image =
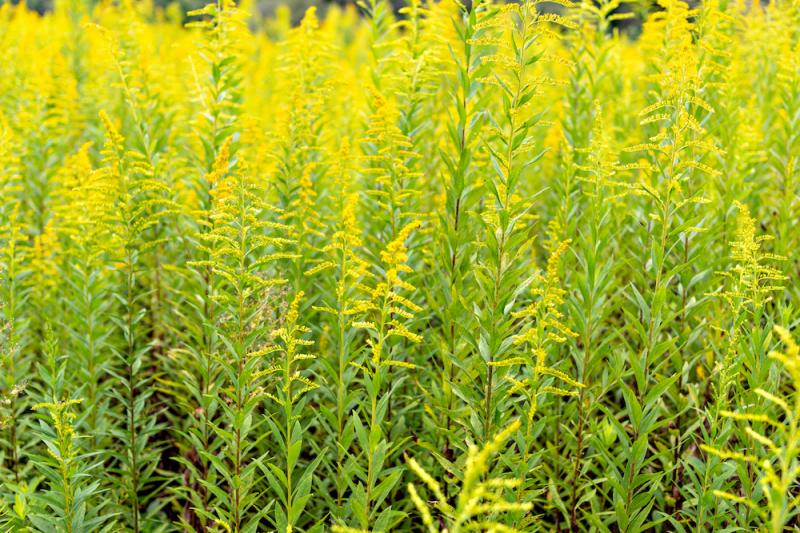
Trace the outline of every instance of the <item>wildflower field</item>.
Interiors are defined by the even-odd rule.
[[[254,4],[220,0],[194,12],[142,2],[61,0],[44,16],[6,3],[0,10],[0,532],[491,532],[784,531],[800,527],[800,354],[793,331],[800,319],[797,249],[800,244],[800,6],[796,0],[627,3],[617,0],[500,3],[411,0],[397,12],[382,0],[307,12],[296,26],[286,8],[264,18]],[[639,35],[618,30],[636,16],[644,19]]]

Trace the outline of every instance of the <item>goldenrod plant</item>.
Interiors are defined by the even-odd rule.
[[[701,446],[707,450],[715,450],[730,437],[731,425],[729,415],[737,397],[749,392],[736,385],[736,378],[745,375],[757,376],[762,373],[760,355],[762,342],[769,342],[769,337],[764,334],[764,307],[773,298],[773,294],[781,291],[785,276],[775,264],[784,258],[763,251],[762,246],[771,240],[770,236],[757,236],[755,222],[747,206],[736,203],[737,220],[736,239],[730,243],[732,264],[728,270],[720,273],[727,281],[726,287],[718,294],[730,309],[727,318],[729,322],[721,332],[726,334],[726,344],[722,347],[724,355],[717,370],[717,381],[714,388],[715,398],[709,404],[706,415],[710,422],[703,430],[704,442]],[[702,492],[696,494],[696,529],[704,527],[708,519],[715,525],[719,520],[711,515],[712,494],[724,489],[730,481],[720,471],[719,458],[709,455],[707,461],[691,464],[690,468],[696,468],[703,479]],[[747,338],[757,339],[748,343]],[[748,380],[755,384],[759,380]]]
[[[437,344],[436,372],[440,375],[432,383],[433,388],[426,399],[429,414],[440,427],[435,443],[446,461],[452,460],[463,432],[464,396],[459,389],[465,382],[458,376],[467,370],[461,361],[469,360],[472,313],[466,297],[471,293],[472,273],[471,262],[476,244],[472,237],[475,226],[473,211],[478,207],[483,188],[478,172],[482,167],[478,158],[481,128],[485,118],[480,106],[480,86],[478,80],[482,69],[479,59],[484,52],[476,44],[488,30],[477,26],[488,14],[488,4],[477,2],[470,11],[463,5],[455,6],[460,20],[455,41],[449,48],[455,67],[455,76],[448,89],[448,109],[447,147],[441,150],[443,198],[438,213],[435,257],[438,272],[444,273],[435,280],[426,281],[426,285],[431,285],[429,299],[434,306],[437,325],[430,342]]]
[[[560,287],[558,270],[560,258],[568,249],[570,241],[564,241],[555,248],[547,262],[546,269],[532,284],[531,290],[533,301],[523,309],[512,314],[512,318],[518,319],[525,324],[523,330],[514,337],[513,345],[526,347],[520,355],[491,362],[491,366],[508,369],[505,379],[511,384],[508,395],[521,395],[526,399],[520,406],[520,419],[524,421],[524,430],[517,446],[521,449],[521,462],[514,470],[520,481],[517,496],[520,501],[528,501],[527,473],[535,470],[537,457],[530,444],[533,440],[534,428],[541,401],[548,396],[576,396],[583,385],[562,371],[552,366],[548,360],[549,352],[557,351],[558,346],[577,336],[564,322],[565,315],[561,312],[565,291]]]
[[[408,298],[416,288],[403,278],[413,270],[407,265],[409,259],[406,242],[419,224],[411,223],[403,227],[380,254],[379,270],[366,278],[361,284],[363,296],[357,300],[352,313],[355,319],[352,326],[366,332],[361,360],[350,363],[361,371],[362,383],[366,393],[361,412],[353,415],[353,425],[361,467],[356,472],[357,479],[348,502],[360,528],[384,530],[391,527],[404,515],[388,506],[382,509],[382,505],[402,476],[402,468],[390,465],[397,451],[397,444],[390,439],[393,433],[392,428],[396,423],[389,415],[390,397],[404,377],[396,375],[393,381],[388,380],[392,368],[413,371],[415,364],[404,359],[402,353],[409,343],[416,344],[422,341],[421,336],[410,329],[407,324],[422,308]]]
[[[113,531],[113,514],[104,512],[107,502],[103,498],[100,479],[92,472],[101,466],[94,453],[81,451],[74,428],[74,406],[81,404],[81,400],[55,400],[34,405],[33,410],[47,413],[48,421],[42,420],[38,433],[46,451],[46,455],[31,455],[31,461],[42,476],[44,481],[30,503],[30,509],[24,509],[21,497],[17,502],[16,513],[18,519],[29,521],[32,530],[53,530],[71,532],[92,530],[97,531]]]
[[[409,468],[425,486],[431,497],[427,501],[423,499],[414,483],[409,483],[407,487],[408,493],[428,531],[432,533],[441,531],[456,532],[473,530],[513,532],[517,529],[504,525],[499,519],[504,513],[530,511],[531,503],[519,503],[507,500],[504,496],[504,492],[521,484],[520,480],[512,478],[486,477],[491,468],[490,463],[491,458],[500,453],[509,439],[521,426],[520,420],[516,420],[501,431],[482,447],[471,445],[464,461],[463,475],[454,505],[449,504],[449,498],[443,493],[441,485],[412,458],[408,459]]]
[[[19,429],[20,417],[25,410],[26,397],[22,395],[27,383],[26,376],[29,372],[29,363],[24,356],[25,352],[21,348],[27,325],[18,308],[19,302],[25,298],[27,292],[21,284],[21,263],[26,254],[19,217],[19,205],[13,205],[3,226],[3,267],[1,271],[3,278],[3,350],[2,354],[4,373],[3,385],[5,430],[4,467],[10,471],[15,482],[19,481],[20,468],[19,441],[17,436]]]
[[[120,446],[119,463],[115,468],[118,474],[120,502],[134,531],[140,531],[144,518],[141,513],[147,506],[147,492],[157,464],[158,445],[153,439],[161,424],[151,411],[153,406],[148,400],[153,394],[151,365],[149,359],[153,344],[146,342],[144,318],[146,311],[144,299],[147,294],[136,285],[143,268],[143,256],[151,246],[147,230],[156,224],[165,211],[158,208],[165,202],[158,195],[165,187],[154,176],[152,167],[140,152],[126,148],[124,138],[105,111],[99,116],[105,129],[106,139],[102,152],[102,166],[96,170],[97,179],[105,182],[112,191],[112,212],[110,216],[108,239],[114,248],[110,255],[116,262],[114,266],[121,280],[116,286],[112,296],[119,302],[121,316],[114,323],[121,333],[121,344],[115,348],[117,361],[112,372],[118,377],[118,387],[112,389],[112,395],[122,408],[113,431]]]
[[[49,324],[45,323],[42,342],[43,360],[38,366],[38,374],[42,377],[41,382],[31,385],[30,396],[42,401],[32,406],[33,411],[39,413],[38,424],[32,427],[42,446],[41,452],[30,454],[31,465],[41,476],[29,487],[24,483],[7,487],[13,492],[15,504],[10,519],[4,525],[14,530],[18,529],[76,531],[91,529],[110,532],[115,524],[108,500],[103,497],[104,487],[91,473],[101,466],[104,459],[99,452],[88,451],[79,444],[83,437],[76,432],[77,408],[83,400],[70,398],[67,359],[60,351],[58,340]]]
[[[753,444],[742,451],[729,448],[702,447],[705,452],[725,460],[739,461],[751,465],[758,473],[758,485],[752,493],[741,495],[722,490],[714,490],[714,496],[748,508],[763,519],[763,530],[774,532],[784,531],[798,511],[798,500],[792,493],[792,488],[798,476],[797,464],[798,442],[797,418],[800,413],[798,390],[800,383],[800,351],[790,332],[781,326],[775,325],[774,330],[781,343],[785,346],[784,351],[771,351],[769,357],[778,362],[789,376],[790,382],[785,385],[786,392],[780,391],[776,394],[760,388],[755,389],[754,393],[766,400],[765,411],[759,412],[721,411],[721,415],[730,418],[743,426],[743,430]]]
[[[272,353],[281,353],[282,357],[272,366],[263,371],[264,374],[275,374],[279,376],[274,393],[266,393],[269,399],[282,406],[282,419],[268,419],[273,438],[283,442],[284,462],[283,470],[270,461],[264,473],[271,487],[277,490],[280,486],[280,504],[274,508],[274,525],[278,531],[293,531],[304,519],[304,510],[312,495],[311,490],[314,471],[324,456],[320,455],[296,475],[295,471],[298,467],[298,460],[302,451],[303,421],[297,413],[304,413],[304,399],[307,393],[316,389],[317,385],[301,373],[299,369],[303,362],[313,360],[315,356],[300,351],[301,347],[313,345],[313,341],[301,338],[310,331],[307,327],[298,324],[299,307],[303,296],[302,292],[295,296],[289,305],[283,325],[271,333],[277,342]]]
[[[359,287],[370,265],[361,257],[363,242],[362,229],[357,219],[357,212],[360,204],[358,194],[353,192],[350,180],[353,174],[350,142],[344,141],[340,147],[338,161],[333,173],[335,177],[333,208],[328,221],[333,238],[322,249],[322,260],[304,273],[311,278],[322,278],[323,294],[314,308],[326,322],[326,341],[330,348],[330,355],[320,369],[322,394],[329,399],[321,409],[324,416],[320,422],[331,437],[326,442],[329,459],[324,464],[333,491],[322,497],[330,497],[333,516],[336,520],[344,520],[346,512],[343,506],[354,464],[348,459],[348,451],[354,437],[353,421],[349,411],[359,394],[355,383],[358,369],[352,365],[359,351],[354,341],[359,331],[353,324],[353,316],[361,306],[357,301],[360,292]]]
[[[776,531],[797,527],[795,344],[798,317],[800,10],[794,0],[593,0],[382,0],[266,6],[261,2],[58,1],[45,5],[0,2],[0,531],[256,532],[567,531]]]

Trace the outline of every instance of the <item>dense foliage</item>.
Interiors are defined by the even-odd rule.
[[[800,317],[796,251],[800,243],[800,6],[784,0],[760,7],[745,1],[708,0],[694,9],[677,0],[663,0],[634,42],[612,30],[625,9],[620,0],[458,4],[458,0],[408,3],[396,17],[382,0],[330,11],[321,23],[312,7],[295,28],[286,10],[265,21],[247,6],[221,0],[189,15],[133,2],[61,3],[45,17],[9,4],[0,7],[0,526],[3,531],[341,531],[779,531],[800,524],[800,353],[792,331]]]

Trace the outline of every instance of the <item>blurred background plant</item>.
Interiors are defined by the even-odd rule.
[[[261,21],[272,18],[288,20],[294,25],[298,25],[308,7],[315,7],[322,19],[331,6],[344,7],[357,4],[354,0],[252,0],[249,10],[255,19]],[[635,16],[618,20],[611,26],[619,29],[635,37],[640,32],[642,23],[650,12],[660,9],[655,1],[648,0],[639,0],[638,2],[621,4],[616,12],[633,12]],[[206,5],[204,0],[152,0],[152,17],[159,17],[159,12],[175,14],[179,14],[185,19],[192,19],[187,14]],[[42,14],[53,10],[56,0],[27,0],[26,4],[32,10]],[[543,2],[538,4],[541,11],[561,11],[560,2]],[[388,0],[396,14],[403,18],[402,8],[406,3],[402,0]],[[94,0],[80,0],[90,9],[98,2]],[[17,5],[22,0],[11,0],[11,4]],[[0,0],[0,6],[10,1]]]

